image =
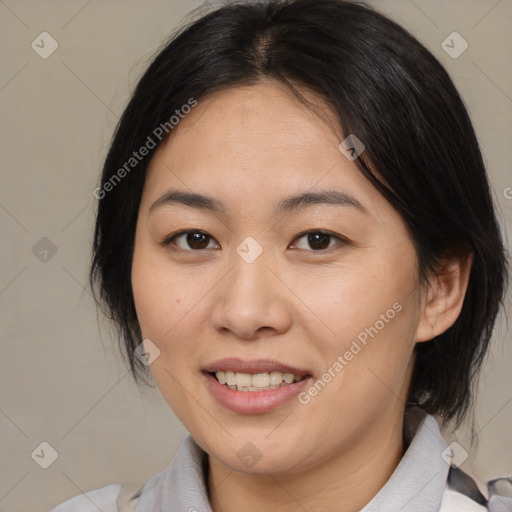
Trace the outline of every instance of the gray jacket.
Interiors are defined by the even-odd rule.
[[[487,483],[488,497],[483,496],[473,480],[453,464],[451,448],[441,436],[436,419],[418,407],[406,408],[404,424],[404,439],[407,449],[401,461],[385,485],[360,512],[512,512],[512,476],[493,480]],[[74,497],[58,506],[49,512],[97,512],[98,508],[103,512],[212,512],[208,499],[205,474],[207,455],[197,444],[191,436],[187,435],[167,468],[149,479],[141,488],[114,484]]]

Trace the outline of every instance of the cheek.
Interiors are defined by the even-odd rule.
[[[411,250],[402,250],[400,260],[396,253],[382,254],[374,258],[362,259],[344,272],[323,280],[321,290],[310,284],[307,288],[310,292],[311,301],[322,320],[317,325],[326,324],[331,329],[319,344],[326,371],[335,375],[334,383],[324,395],[326,402],[341,401],[350,408],[372,403],[378,408],[383,406],[393,394],[400,395],[406,382],[410,359],[414,344],[414,334],[419,316],[417,301],[418,284],[415,270],[416,266],[415,253]],[[310,339],[315,339],[313,331]]]
[[[170,336],[175,326],[183,319],[193,306],[195,294],[200,292],[190,279],[185,283],[179,272],[172,270],[170,265],[159,252],[141,243],[136,245],[133,259],[131,276],[134,299],[137,315],[144,337],[162,340]]]
[[[182,392],[181,382],[188,388],[186,371],[190,371],[182,361],[193,362],[197,349],[191,341],[198,338],[188,331],[192,326],[187,322],[193,306],[196,302],[194,288],[190,283],[190,278],[186,278],[189,284],[183,288],[184,283],[180,283],[179,273],[169,271],[168,265],[162,262],[160,256],[140,245],[134,250],[131,278],[137,317],[141,328],[143,339],[149,339],[160,349],[160,354],[149,367],[156,384],[167,403],[181,421],[186,421],[190,410],[194,406],[187,394]]]
[[[171,305],[173,298],[166,288],[164,279],[158,279],[159,271],[152,260],[150,253],[137,243],[134,253],[131,276],[132,282],[132,288],[137,316],[142,332],[143,337],[153,340],[161,337],[166,327],[166,321],[164,313],[165,310],[172,310]],[[167,325],[168,330],[171,325]]]
[[[363,343],[373,335],[383,338],[387,333],[394,337],[405,331],[408,332],[416,317],[414,297],[417,290],[414,268],[414,260],[410,261],[403,260],[400,269],[390,261],[372,259],[365,264],[364,260],[353,266],[333,272],[326,278],[302,276],[300,288],[306,303],[317,316],[315,324],[325,335],[330,351],[338,351],[358,337]]]

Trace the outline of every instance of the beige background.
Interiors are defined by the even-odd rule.
[[[148,60],[161,43],[199,2],[186,0],[121,1],[77,0],[46,1],[0,0],[1,67],[0,72],[1,148],[0,230],[1,234],[0,302],[2,343],[0,383],[0,512],[42,512],[78,493],[114,482],[142,482],[167,466],[186,431],[157,392],[140,390],[132,384],[106,328],[100,338],[95,309],[86,285],[94,211],[94,189],[115,123]],[[387,0],[373,3],[412,32],[440,59],[453,77],[468,106],[483,148],[502,221],[511,240],[512,199],[505,199],[507,187],[512,187],[511,158],[512,150],[511,0]],[[477,477],[479,484],[498,475],[512,474],[512,373],[512,344],[502,317],[481,383],[475,422],[481,441],[461,467]],[[48,59],[42,59],[31,47],[31,43],[43,31],[49,32],[60,46]],[[441,42],[455,30],[469,42],[469,48],[455,60],[441,48]],[[45,440],[60,454],[46,471],[36,464],[30,454]],[[42,237],[50,238],[58,252],[42,263],[31,250]],[[468,427],[458,432],[459,443],[469,450],[470,431]]]

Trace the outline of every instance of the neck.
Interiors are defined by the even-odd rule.
[[[212,456],[208,456],[208,488],[210,504],[213,512],[258,512],[275,509],[284,512],[303,510],[310,512],[343,512],[359,511],[373,498],[389,479],[403,456],[405,449],[403,441],[403,415],[390,421],[376,422],[356,443],[335,453],[330,457],[311,468],[302,472],[253,474],[234,471]]]

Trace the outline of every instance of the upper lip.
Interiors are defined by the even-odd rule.
[[[311,375],[311,373],[307,370],[295,367],[273,360],[268,359],[246,360],[238,358],[224,358],[216,361],[203,367],[203,371],[210,373],[220,371],[229,371],[243,373],[251,373],[249,374],[277,371],[284,373],[290,373],[299,376]]]

